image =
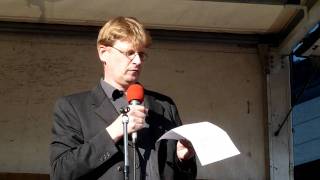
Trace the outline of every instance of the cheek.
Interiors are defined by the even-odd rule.
[[[126,65],[128,64],[122,63],[116,63],[114,64],[113,65],[113,69],[114,73],[118,74],[122,74],[126,72],[128,66]]]

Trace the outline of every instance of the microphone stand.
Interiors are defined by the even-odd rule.
[[[127,116],[127,112],[129,112],[130,108],[128,107],[124,108],[122,108],[121,107],[120,112],[122,115],[123,130],[124,136],[123,135],[124,141],[124,178],[125,180],[129,180],[129,162],[128,145],[128,133],[127,126],[129,121],[129,117]]]

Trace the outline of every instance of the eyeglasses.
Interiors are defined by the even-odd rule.
[[[128,59],[133,60],[136,56],[137,55],[138,55],[141,61],[145,61],[147,59],[148,55],[144,52],[138,52],[131,50],[130,50],[126,52],[124,52],[112,46],[111,47],[127,57]]]

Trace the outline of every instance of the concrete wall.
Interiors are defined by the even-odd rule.
[[[203,121],[209,121],[223,128],[230,136],[240,151],[240,155],[203,167],[198,167],[198,179],[250,179],[259,180],[266,179],[267,175],[265,144],[266,144],[264,108],[263,76],[255,47],[244,47],[237,45],[226,44],[158,41],[153,44],[149,52],[149,59],[145,64],[145,68],[141,80],[145,87],[171,96],[175,101],[180,111],[181,117],[184,123],[189,123]],[[0,120],[0,172],[17,172],[48,173],[49,169],[48,153],[48,146],[50,142],[50,135],[52,107],[56,98],[60,96],[87,89],[91,89],[98,82],[101,72],[101,67],[96,54],[94,37],[84,37],[52,35],[0,33],[0,107],[1,111]]]

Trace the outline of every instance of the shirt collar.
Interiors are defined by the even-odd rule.
[[[103,89],[108,98],[114,101],[117,100],[117,99],[122,97],[124,93],[122,92],[124,91],[121,91],[115,88],[101,78],[100,81],[101,86]]]

